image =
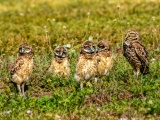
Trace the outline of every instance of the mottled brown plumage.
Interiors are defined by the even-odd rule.
[[[98,49],[97,52],[97,63],[98,61],[97,69],[98,77],[104,76],[108,74],[110,69],[112,68],[113,64],[113,59],[112,54],[111,47],[108,41],[106,40],[102,40],[98,42],[97,49]]]
[[[76,72],[74,76],[76,80],[81,82],[81,87],[82,89],[83,85],[84,80],[88,80],[95,77],[97,73],[97,65],[96,52],[95,54],[96,50],[96,49],[93,42],[91,41],[85,41],[82,45],[81,51],[78,58],[76,68]]]
[[[67,54],[67,50],[66,48],[62,46],[59,46],[55,49],[54,53],[54,57],[53,59],[50,67],[49,70],[52,74],[57,76],[58,77],[69,78],[70,74],[70,64],[68,60]]]
[[[19,48],[19,55],[17,59],[13,62],[10,64],[9,69],[12,81],[16,83],[21,96],[24,96],[24,87],[26,82],[28,81],[33,69],[33,53],[32,49],[30,45],[26,43],[22,44],[21,44]]]
[[[123,46],[124,53],[123,54],[125,58],[126,58],[133,68],[134,70],[135,76],[136,74],[137,78],[140,72],[144,75],[149,73],[149,69],[148,54],[146,49],[144,45],[143,46],[141,40],[140,35],[137,31],[133,30],[128,30],[125,36],[125,40]]]

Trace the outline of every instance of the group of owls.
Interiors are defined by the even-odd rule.
[[[92,41],[86,40],[88,41],[83,42],[80,53],[77,60],[76,68],[74,76],[75,79],[80,82],[80,87],[83,88],[83,84],[85,80],[95,79],[95,83],[97,81],[96,77],[100,77],[104,76],[108,74],[113,65],[113,58],[111,48],[108,41],[106,40],[102,40],[98,42],[97,47],[96,47]],[[141,71],[142,74],[146,74],[149,73],[148,53],[147,52],[141,41],[140,35],[137,31],[133,30],[128,30],[125,36],[125,40],[123,46],[123,54],[125,58],[126,58],[133,68],[134,70],[135,75],[138,76]],[[23,44],[19,46],[19,57],[12,63],[11,63],[9,71],[10,71],[12,81],[16,83],[21,96],[24,96],[24,87],[26,82],[28,81],[33,69],[33,51],[30,45],[26,43]],[[63,46],[59,46],[55,48],[54,52],[54,56],[52,60],[51,64],[49,68],[49,72],[50,72],[58,77],[62,77],[67,78],[70,76],[70,64],[67,55],[67,49]]]

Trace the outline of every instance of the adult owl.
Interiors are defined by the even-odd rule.
[[[102,40],[98,42],[97,47],[97,65],[98,63],[97,68],[98,77],[104,76],[108,74],[110,69],[112,68],[113,64],[113,59],[112,54],[111,47],[108,41],[106,40]]]
[[[54,56],[52,60],[51,67],[50,65],[49,71],[54,75],[58,77],[67,78],[69,78],[70,74],[70,65],[67,55],[67,49],[63,46],[59,46],[55,48],[54,52]]]
[[[12,81],[17,84],[17,87],[19,91],[21,96],[25,96],[24,91],[25,84],[29,79],[33,69],[33,52],[32,48],[29,44],[25,43],[24,43],[19,46],[19,55],[17,59],[10,64],[10,68],[9,68]]]
[[[88,80],[95,77],[97,72],[97,65],[96,52],[96,48],[93,42],[88,40],[86,41],[82,44],[81,51],[77,60],[76,69],[75,75],[74,76],[77,81],[80,81],[80,86],[82,90],[83,87],[83,82],[85,82],[85,80]]]
[[[125,39],[125,40],[123,44],[123,49],[124,53],[123,54],[125,58],[126,58],[133,68],[134,69],[134,73],[138,78],[138,76],[140,72],[144,75],[149,73],[149,69],[148,54],[146,49],[144,45],[142,44],[141,39],[139,32],[138,32],[135,30],[129,30],[126,32]]]

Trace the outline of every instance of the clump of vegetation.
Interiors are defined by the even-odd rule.
[[[139,1],[130,1],[125,0],[117,2],[118,1],[94,0],[82,0],[78,1],[72,0],[47,1],[43,0],[34,1],[22,0],[15,0],[14,2],[11,0],[1,0],[0,9],[0,49],[0,113],[1,119],[83,119],[111,119],[126,118],[130,119],[134,118],[139,119],[158,119],[160,114],[160,41],[159,43],[160,35],[160,28],[159,23],[160,19],[159,12],[160,5],[158,1],[143,0]],[[91,39],[96,43],[102,39],[108,39],[112,46],[115,57],[114,66],[109,75],[104,78],[103,83],[98,82],[97,84],[89,83],[80,91],[79,84],[74,79],[75,66],[77,57],[81,46],[81,43],[87,39]],[[27,84],[26,91],[27,98],[25,100],[18,96],[17,89],[11,81],[7,69],[7,64],[15,59],[17,55],[18,47],[23,42],[29,43],[34,49],[34,58],[35,64],[33,73],[30,80]],[[141,34],[142,40],[149,52],[150,72],[149,76],[144,76],[140,75],[139,78],[134,77],[132,68],[123,56],[122,53],[122,43],[124,39],[124,33],[131,28],[138,30]],[[58,45],[65,45],[70,43],[71,47],[69,50],[69,59],[71,63],[71,77],[68,79],[61,79],[47,73],[48,68],[51,62],[53,55],[53,49]]]

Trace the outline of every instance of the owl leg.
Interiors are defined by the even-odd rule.
[[[138,78],[140,71],[140,69],[138,67],[136,71],[134,71],[134,75]]]
[[[24,91],[25,83],[22,83],[22,95],[25,96]]]
[[[136,71],[134,71],[134,76],[136,76]]]
[[[100,80],[102,81],[100,81],[102,85],[104,81],[105,81],[106,77],[107,76],[102,76]]]
[[[97,83],[97,77],[95,77],[94,82],[96,85]]]
[[[138,78],[140,71],[138,70],[136,74],[137,78]]]
[[[83,87],[83,80],[82,82],[81,80],[80,85],[81,91]]]
[[[23,96],[20,85],[21,84],[17,84],[17,87],[20,93],[20,96]]]

